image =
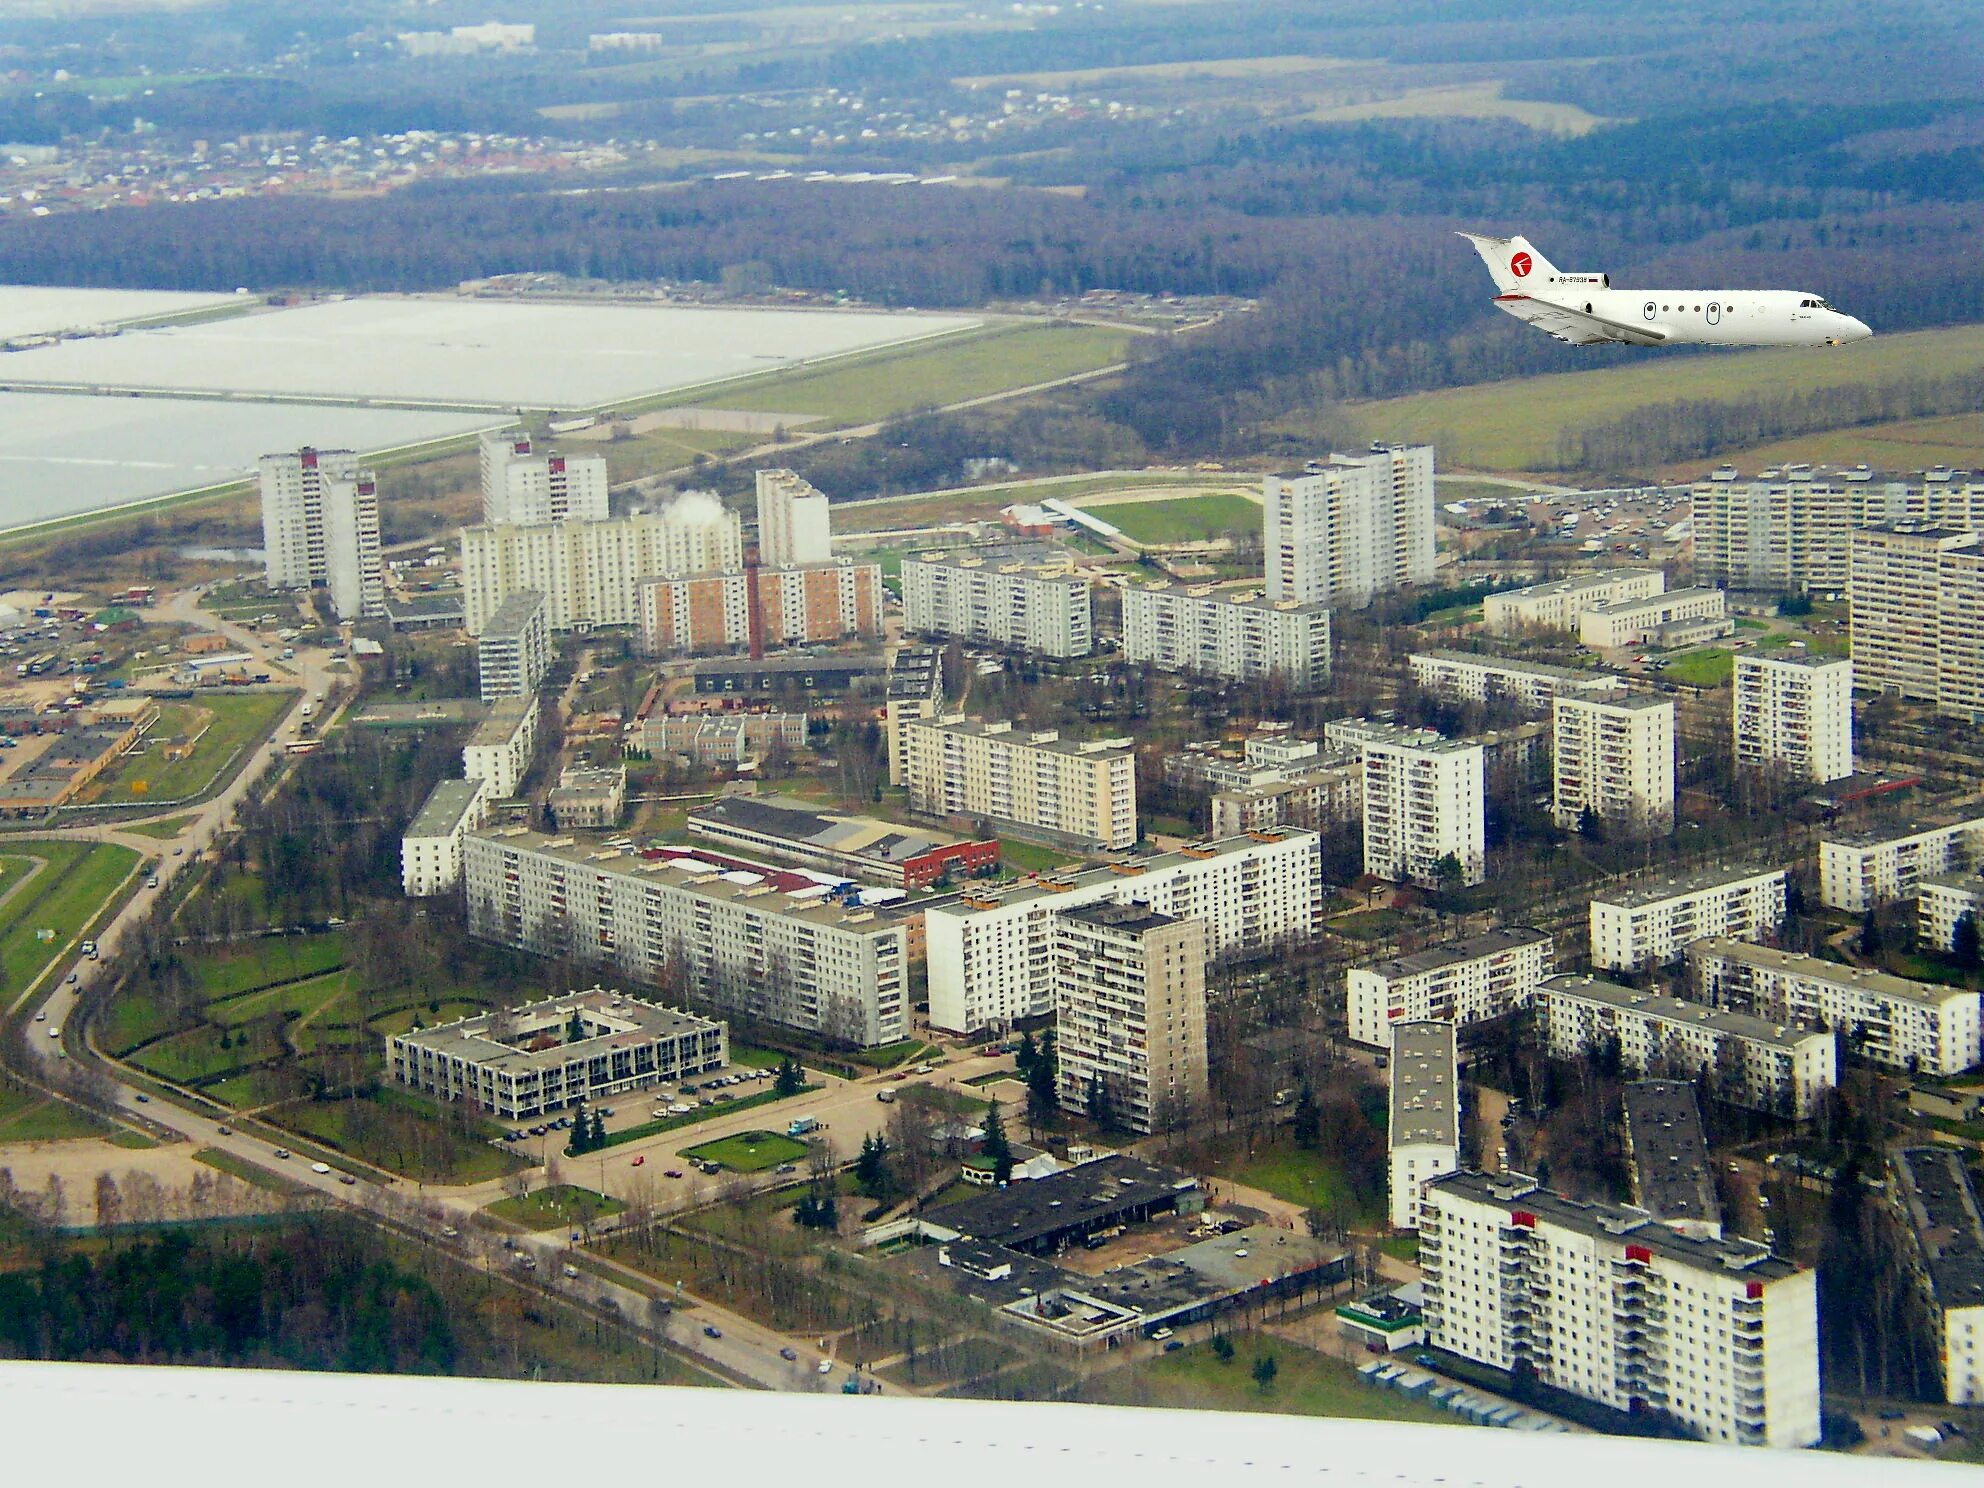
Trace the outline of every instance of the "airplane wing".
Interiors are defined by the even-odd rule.
[[[1495,303],[1499,308],[1565,342],[1576,345],[1616,342],[1645,346],[1660,346],[1669,339],[1666,332],[1653,326],[1640,326],[1619,322],[1524,293],[1506,293],[1496,297]]]

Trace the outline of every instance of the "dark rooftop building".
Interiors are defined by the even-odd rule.
[[[1115,1154],[1049,1176],[979,1195],[928,1212],[925,1219],[972,1239],[992,1242],[1011,1250],[1033,1255],[1049,1255],[1116,1225],[1147,1222],[1166,1215],[1196,1213],[1204,1208],[1204,1195],[1193,1177],[1155,1166],[1129,1155]]]
[[[889,671],[881,654],[851,656],[802,656],[753,661],[747,658],[720,658],[699,662],[693,667],[694,689],[699,694],[750,693],[774,693],[789,687],[816,694],[844,693],[871,679],[883,679]]]
[[[1660,1221],[1692,1233],[1718,1237],[1722,1231],[1720,1209],[1694,1085],[1688,1081],[1642,1080],[1624,1085],[1625,1143],[1636,1203]]]

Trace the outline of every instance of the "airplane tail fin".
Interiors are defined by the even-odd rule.
[[[1500,293],[1520,292],[1528,286],[1546,281],[1558,272],[1552,264],[1522,236],[1500,238],[1468,233],[1459,233],[1473,245],[1487,267]]]

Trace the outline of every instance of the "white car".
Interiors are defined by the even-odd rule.
[[[316,1162],[311,1165],[311,1171],[316,1174],[325,1175],[330,1174],[332,1170],[329,1165],[321,1162]]]
[[[48,1031],[50,1037],[59,1039],[62,1031],[60,1025],[52,1026]]]

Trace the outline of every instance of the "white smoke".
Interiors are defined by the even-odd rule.
[[[665,514],[670,520],[688,525],[708,525],[725,519],[726,509],[716,493],[706,490],[686,490],[674,497],[665,509]]]

